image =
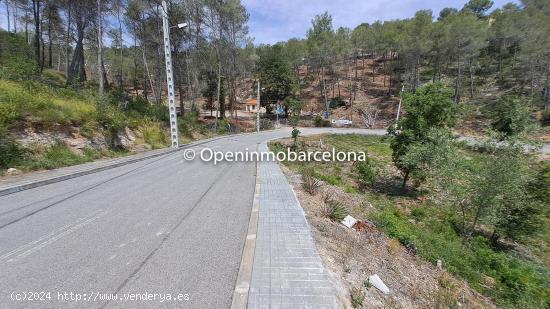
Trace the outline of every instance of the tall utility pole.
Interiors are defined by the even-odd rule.
[[[260,107],[261,109],[260,100],[260,81],[258,78],[257,87],[257,96],[256,111],[257,115],[256,116],[256,130],[258,134],[260,131]]]
[[[398,123],[400,114],[402,102],[402,97],[404,89],[404,85],[402,85],[402,88],[400,93],[400,97],[399,101],[397,114],[396,119],[396,123],[397,121]]]
[[[11,28],[10,23],[10,15],[9,4],[7,0],[5,2],[6,9],[7,21],[7,28],[8,26],[7,30],[9,34]]]
[[[217,97],[218,105],[216,113],[215,129],[217,132],[218,128],[218,123],[220,115],[221,103],[221,61],[218,61],[218,73],[217,92]]]
[[[170,39],[169,35],[170,29],[168,18],[168,9],[167,4],[165,0],[163,0],[162,3],[163,27],[164,39],[164,43],[166,66],[167,85],[168,95],[168,102],[170,119],[171,141],[172,148],[179,148],[179,143],[177,121],[176,109],[175,100],[175,91],[173,75],[172,63],[171,46]]]

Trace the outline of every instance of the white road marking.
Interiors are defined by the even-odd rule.
[[[51,237],[57,233],[62,231],[94,215],[98,212],[102,211],[101,208],[100,210],[93,212],[90,214],[84,217],[80,218],[76,221],[68,224],[48,234],[41,237],[37,240],[31,242],[17,248],[1,256],[0,255],[0,260],[2,260],[18,252],[22,251],[31,246],[43,240]]]
[[[3,255],[0,259],[1,260],[8,258],[7,262],[14,262],[31,254],[64,237],[68,235],[90,223],[94,221],[107,213],[107,212],[100,209],[100,210],[93,212],[89,215],[63,227],[42,237],[37,240],[33,241],[7,253]]]

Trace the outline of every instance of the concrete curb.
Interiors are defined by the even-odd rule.
[[[172,153],[177,151],[180,149],[171,149],[169,150],[137,158],[135,158],[98,167],[67,174],[46,179],[8,186],[4,188],[0,188],[0,196],[7,195],[26,190],[59,182],[66,180],[83,176],[103,171],[130,164],[149,159],[158,157]]]
[[[247,234],[240,265],[232,301],[231,309],[243,309],[247,308],[248,297],[252,275],[253,265],[255,253],[256,240],[259,216],[260,178],[258,161],[256,163],[256,179],[253,206],[251,211]]]
[[[0,186],[0,196],[8,195],[22,191],[31,189],[63,181],[87,175],[111,169],[130,164],[174,153],[181,150],[226,138],[255,133],[246,132],[248,133],[243,133],[226,135],[193,142],[181,146],[177,149],[168,149],[148,155],[137,154],[132,156],[141,156],[125,160],[123,158],[119,158],[120,162],[106,162],[106,165],[97,167],[91,167],[88,169],[68,173],[64,175],[54,176],[50,178],[33,181],[33,180],[28,181],[22,180],[21,183],[9,184],[4,186]]]

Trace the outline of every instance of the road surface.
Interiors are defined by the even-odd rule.
[[[226,308],[230,306],[241,259],[254,193],[256,168],[254,162],[211,164],[199,160],[183,161],[183,151],[168,155],[0,197],[0,307],[15,308],[58,308],[62,307],[83,308],[136,308],[145,307]],[[285,129],[258,134],[231,136],[194,147],[197,151],[205,147],[218,151],[235,151],[254,150],[260,142],[270,139],[290,136],[290,129]],[[330,129],[302,129],[304,135],[338,130]],[[360,133],[385,134],[382,130],[353,130]],[[105,300],[114,294],[118,296],[118,300]],[[129,297],[141,298],[141,301],[129,301]]]

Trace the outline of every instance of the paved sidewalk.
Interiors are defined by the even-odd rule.
[[[259,218],[255,254],[248,300],[248,308],[337,308],[336,291],[324,267],[317,251],[307,222],[302,209],[291,187],[276,162],[259,162],[258,167],[260,188],[259,209]],[[259,151],[267,151],[267,147],[264,142],[260,147]]]

